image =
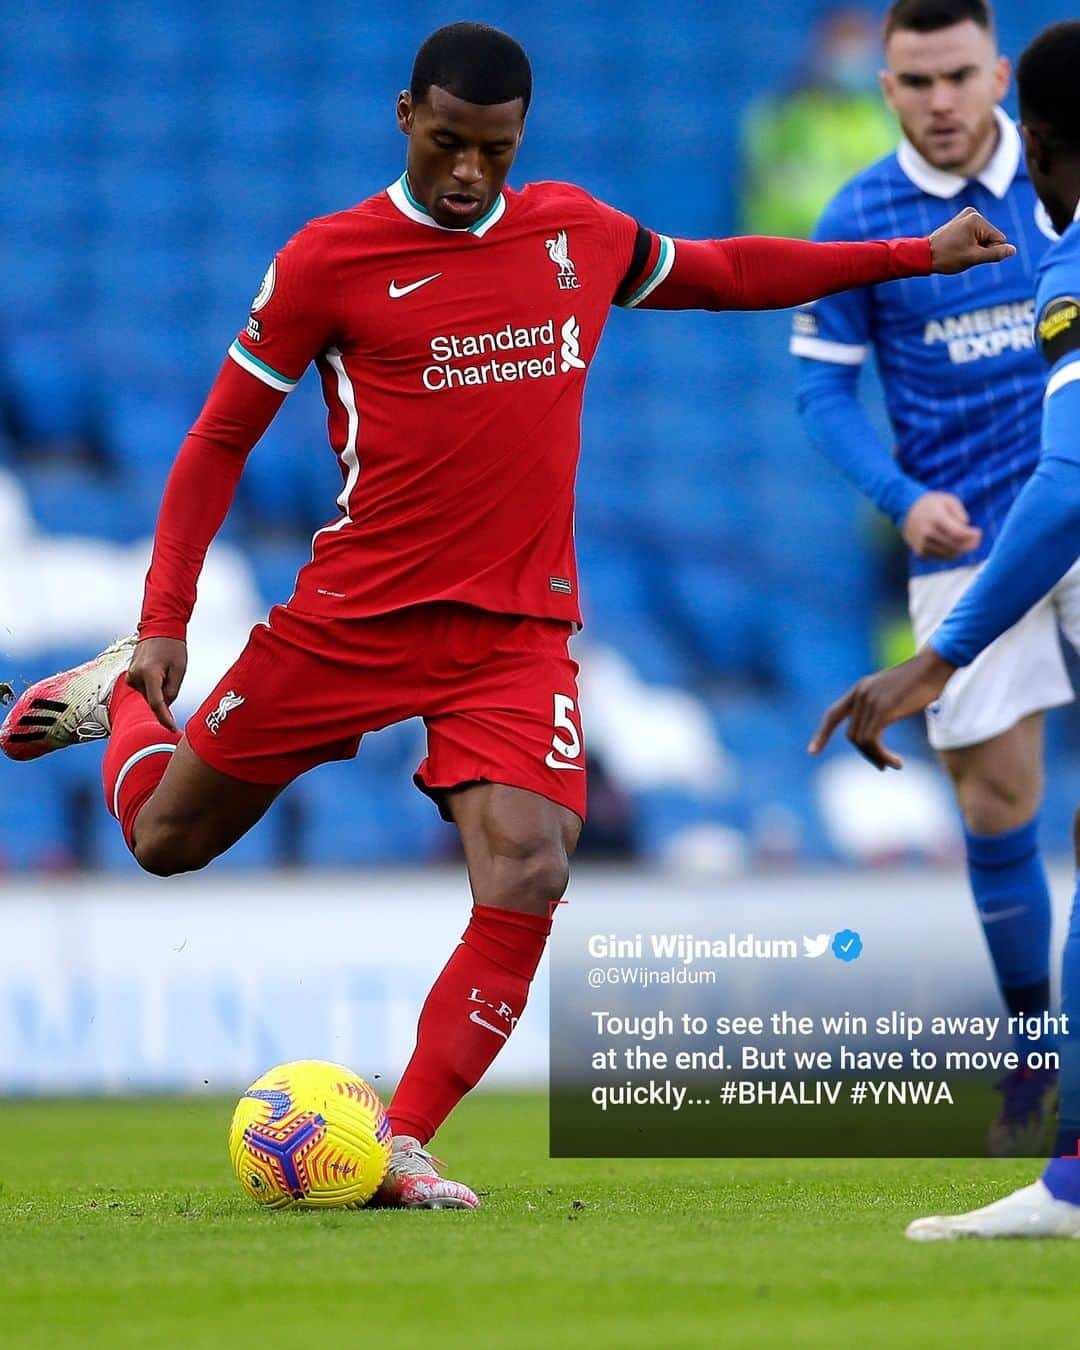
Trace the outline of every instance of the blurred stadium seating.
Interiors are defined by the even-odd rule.
[[[164,476],[275,249],[307,219],[367,196],[399,173],[403,148],[391,111],[419,41],[452,14],[441,5],[381,0],[319,13],[297,0],[268,0],[248,13],[220,0],[161,0],[151,9],[128,0],[22,6],[3,0],[0,144],[0,468],[15,477],[36,539],[88,534],[121,549],[150,533]],[[837,855],[802,747],[824,703],[870,665],[876,617],[887,602],[883,570],[870,557],[856,497],[807,447],[794,412],[785,315],[614,315],[592,374],[585,421],[578,529],[589,627],[582,647],[617,648],[644,684],[691,690],[734,770],[719,783],[636,783],[624,794],[626,844],[647,856],[670,859],[681,835],[713,826],[716,857],[818,859]],[[685,3],[663,23],[643,0],[566,7],[555,23],[543,7],[490,1],[475,16],[511,29],[529,49],[536,75],[535,107],[513,181],[569,177],[668,233],[717,236],[734,229],[738,114],[754,94],[786,79],[815,9],[793,0],[737,8]],[[409,726],[374,738],[356,764],[330,765],[293,787],[273,816],[223,864],[379,862],[439,855],[453,842],[409,781],[422,737]],[[224,537],[238,547],[265,604],[286,598],[314,528],[331,514],[338,475],[325,443],[321,405],[310,375],[252,458]],[[131,865],[96,797],[97,760],[91,751],[22,770],[0,761],[0,868]],[[88,652],[65,638],[61,619],[32,640],[0,612],[0,675],[24,681]],[[1062,716],[1054,723],[1047,843],[1062,848],[1080,771],[1076,728]],[[1058,9],[1048,0],[998,5],[1004,49],[1012,53]],[[895,738],[920,750],[918,727]],[[3,565],[20,568],[17,540]],[[74,589],[55,604],[82,605]]]

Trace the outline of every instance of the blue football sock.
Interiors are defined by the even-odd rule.
[[[1052,904],[1037,841],[1038,816],[1024,825],[999,835],[977,835],[965,829],[969,878],[1002,995],[1011,1015],[1038,1014],[1048,1010],[1050,993],[1049,974],[1049,946]],[[1021,1052],[1032,1048],[1034,1042],[1017,1037],[1017,1045]]]
[[[1056,1158],[1050,1160],[1045,1167],[1042,1179],[1047,1188],[1056,1199],[1063,1200],[1080,1206],[1080,1158]]]
[[[1059,1119],[1053,1152],[1056,1156],[1048,1166],[1043,1179],[1056,1197],[1080,1204],[1080,876],[1078,878],[1062,960],[1062,1012],[1066,1030],[1058,1040],[1061,1063]]]

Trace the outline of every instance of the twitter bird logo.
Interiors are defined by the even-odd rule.
[[[829,945],[831,937],[830,933],[821,933],[814,937],[803,936],[802,940],[805,957],[815,959],[824,955]]]

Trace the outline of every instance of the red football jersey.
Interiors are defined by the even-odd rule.
[[[929,239],[824,243],[766,238],[678,241],[654,234],[570,184],[548,183],[502,193],[484,218],[467,230],[443,229],[411,198],[405,177],[355,208],[310,223],[276,257],[263,281],[244,332],[238,337],[170,472],[160,511],[139,628],[141,637],[184,638],[205,553],[229,508],[248,453],[313,358],[320,369],[330,435],[344,477],[338,517],[318,532],[292,602],[296,608],[337,617],[374,615],[427,601],[460,601],[494,612],[579,621],[573,542],[573,495],[584,379],[611,303],[662,309],[784,308],[844,289],[930,273],[933,261]]]
[[[229,351],[236,363],[276,390],[291,390],[313,359],[320,373],[331,442],[342,468],[341,516],[315,534],[312,561],[301,570],[293,603],[305,611],[337,616],[372,615],[427,601],[459,601],[492,611],[575,621],[580,619],[573,541],[574,488],[585,378],[610,308],[620,288],[644,278],[622,301],[637,304],[664,279],[673,249],[666,238],[641,232],[636,222],[571,185],[545,182],[503,192],[484,218],[467,230],[444,229],[414,201],[404,177],[390,188],[355,207],[309,223],[277,254],[253,303],[250,321]]]

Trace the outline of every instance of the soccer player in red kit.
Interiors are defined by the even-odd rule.
[[[580,619],[573,542],[573,498],[584,381],[610,307],[726,310],[793,306],[837,290],[998,260],[1013,251],[998,231],[969,210],[928,238],[830,245],[769,239],[687,242],[656,234],[568,183],[505,187],[531,96],[530,64],[516,41],[484,25],[461,23],[438,30],[422,45],[396,118],[408,141],[406,171],[396,183],[355,207],[309,223],[274,258],[198,419],[181,447],[164,492],[138,632],[83,666],[40,682],[21,695],[0,731],[0,746],[13,758],[31,758],[89,737],[111,736],[104,763],[105,798],[139,864],[158,876],[202,868],[252,827],[287,783],[322,762],[354,756],[363,733],[417,715],[427,723],[428,751],[415,780],[460,831],[475,905],[464,934],[421,1009],[416,1048],[389,1106],[395,1147],[380,1199],[396,1206],[475,1207],[472,1190],[440,1176],[425,1146],[459,1099],[477,1083],[521,1016],[585,814],[586,774],[575,665],[566,645]],[[311,361],[318,367],[342,481],[338,517],[318,531],[292,597],[253,630],[245,650],[180,733],[169,712],[186,670],[185,635],[206,550],[226,515],[246,457]]]

